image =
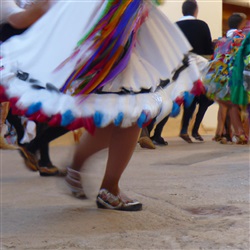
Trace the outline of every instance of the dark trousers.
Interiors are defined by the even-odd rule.
[[[36,132],[36,137],[30,142],[26,144],[25,145],[25,146],[30,152],[35,153],[38,151],[40,152],[40,162],[43,164],[47,164],[51,162],[49,154],[49,143],[53,140],[59,137],[68,132],[67,128],[61,127],[48,127],[48,125],[41,123],[37,123]],[[21,145],[21,143],[20,142],[24,135],[24,128],[21,122],[21,118],[17,116],[12,114],[10,108],[7,118],[8,122],[15,128],[17,135],[17,140],[19,145]]]
[[[192,134],[198,133],[199,128],[204,116],[206,112],[208,107],[212,104],[213,104],[213,101],[207,98],[206,95],[201,95],[195,97],[191,105],[187,108],[184,107],[184,111],[182,119],[181,128],[180,134],[187,134],[188,132],[188,127],[191,119],[196,108],[196,105],[199,105],[198,111],[196,115],[195,122],[192,130]]]
[[[62,127],[48,127],[48,125],[42,123],[38,123],[37,126],[37,132],[36,136],[31,142],[26,145],[26,147],[29,151],[34,153],[38,151],[39,149],[40,153],[40,163],[42,164],[46,164],[51,162],[49,154],[49,143],[55,139],[63,135],[69,131],[66,128]]]
[[[169,118],[169,116],[166,116],[163,120],[156,125],[153,136],[154,138],[158,138],[161,137],[161,136],[163,129]],[[155,123],[155,119],[148,125],[147,129],[148,127],[148,130],[149,134],[150,134],[153,128]]]
[[[161,137],[161,134],[164,127],[169,118],[169,116],[167,116],[160,122],[159,122],[155,128],[153,136],[154,138],[158,138]],[[141,137],[145,137],[143,136],[150,137],[150,134],[154,127],[155,121],[155,119],[153,119],[151,123],[146,127],[142,129],[140,136]]]

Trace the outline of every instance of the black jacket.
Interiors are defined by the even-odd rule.
[[[182,31],[193,48],[192,52],[193,52],[199,55],[212,55],[213,53],[213,47],[211,35],[210,30],[208,26],[204,21],[196,19],[190,19],[192,20],[187,19],[189,20],[184,20],[176,22],[176,23]]]

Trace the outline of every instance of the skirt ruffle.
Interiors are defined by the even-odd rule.
[[[84,126],[91,134],[96,127],[104,127],[112,123],[118,126],[127,127],[137,123],[139,127],[145,126],[154,118],[159,121],[169,114],[176,115],[176,107],[189,102],[192,95],[202,91],[202,84],[196,84],[201,75],[197,65],[197,60],[191,56],[188,60],[188,65],[184,65],[184,59],[191,48],[179,29],[174,25],[154,6],[149,5],[149,16],[139,29],[138,39],[128,64],[123,71],[101,89],[101,93],[94,93],[84,96],[71,96],[69,91],[63,94],[60,90],[70,71],[75,66],[74,58],[60,70],[55,73],[54,69],[60,63],[56,58],[50,63],[50,58],[54,58],[53,47],[57,56],[62,51],[64,58],[73,52],[73,39],[76,43],[82,32],[83,24],[75,23],[74,29],[76,33],[72,39],[67,38],[71,43],[64,48],[64,38],[66,34],[63,30],[61,25],[57,26],[58,19],[56,13],[60,16],[60,21],[69,19],[78,7],[75,16],[84,17],[80,14],[79,7],[85,10],[88,6],[87,2],[80,2],[74,8],[74,3],[66,2],[59,2],[25,34],[13,38],[3,44],[1,49],[3,54],[0,96],[10,101],[12,109],[15,114],[27,116],[29,119],[47,123],[51,126],[63,126],[71,130]],[[31,44],[30,39],[37,42],[31,50],[34,55],[42,55],[34,58],[29,54],[28,58],[24,56],[29,52],[27,46]],[[37,32],[49,19],[51,22],[48,31],[43,34]],[[86,17],[90,18],[98,7],[97,3],[90,3],[91,13]],[[16,46],[13,54],[11,50],[12,45]],[[48,39],[48,48],[43,44]],[[21,79],[27,71],[26,79]],[[161,85],[162,80],[169,84]],[[177,78],[176,72],[181,68]],[[42,35],[42,43],[38,42]],[[50,64],[50,70],[46,64]],[[121,94],[124,89],[125,93]]]

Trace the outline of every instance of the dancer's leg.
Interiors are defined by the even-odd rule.
[[[152,130],[153,130],[155,123],[156,120],[155,117],[147,127],[149,137],[150,135]]]
[[[96,129],[95,133],[93,136],[88,133],[84,133],[81,138],[80,142],[77,146],[74,153],[73,160],[71,164],[67,169],[66,181],[71,190],[73,195],[77,198],[81,199],[86,198],[82,185],[80,172],[83,167],[85,161],[92,155],[103,149],[108,147],[113,128],[113,125],[110,125],[105,128],[101,129]]]
[[[78,171],[80,171],[85,161],[86,160],[92,155],[103,149],[108,147],[111,136],[113,129],[113,125],[110,125],[105,128],[100,129],[96,129],[96,130],[94,135],[90,135],[89,133],[85,133],[83,134],[79,144],[77,146],[73,157],[73,161],[70,167],[72,169]]]
[[[18,145],[22,145],[21,142],[22,139],[24,135],[24,128],[22,124],[21,119],[19,116],[15,115],[12,114],[11,109],[10,109],[8,113],[7,118],[6,118],[11,125],[15,128],[17,135],[17,141]]]
[[[105,128],[100,129],[96,129],[95,133],[93,136],[87,133],[83,134],[80,142],[76,148],[71,166],[68,169],[68,173],[66,179],[66,181],[71,189],[74,196],[78,198],[84,198],[85,196],[82,186],[81,179],[80,171],[83,167],[86,160],[91,156],[101,150],[109,147],[109,155],[107,163],[106,170],[101,187],[106,189],[115,195],[117,195],[119,191],[118,184],[121,175],[126,166],[130,159],[133,151],[136,145],[140,130],[137,125],[130,128],[124,128],[124,129],[116,127],[114,125],[110,125]]]
[[[213,101],[209,99],[204,95],[201,95],[198,100],[199,100],[199,106],[198,111],[196,115],[195,122],[192,131],[192,135],[199,135],[199,128],[201,123],[208,108],[212,103],[213,105]]]
[[[8,144],[5,140],[4,136],[4,132],[3,130],[5,123],[6,118],[9,111],[9,103],[7,102],[2,102],[4,103],[0,103],[0,149],[15,149],[17,148],[13,145]]]
[[[188,134],[188,129],[189,123],[195,110],[197,103],[197,97],[195,97],[192,103],[189,107],[184,107],[183,115],[181,123],[181,129],[180,133],[181,135],[184,134]]]
[[[0,103],[0,132],[1,136],[3,136],[2,134],[2,130],[5,124],[5,121],[9,111],[9,103],[7,102],[4,102]]]
[[[42,124],[38,123],[37,126],[37,132],[36,136],[30,143],[26,144],[26,148],[31,152],[34,153],[38,150],[41,149],[42,146],[46,144],[48,146],[49,143],[55,139],[63,135],[69,131],[66,128],[62,127],[47,127],[47,125]]]
[[[245,135],[245,133],[241,119],[240,114],[239,106],[234,104],[233,103],[230,109],[230,116],[231,120],[234,130],[235,134],[239,136],[240,135]]]
[[[169,116],[166,116],[161,122],[157,124],[156,128],[155,128],[153,137],[156,138],[160,138],[164,127],[167,122],[169,118]]]
[[[113,130],[109,145],[109,152],[106,170],[101,187],[106,189],[113,194],[116,195],[119,193],[119,181],[121,176],[132,156],[134,149],[136,145],[138,136],[139,136],[140,130],[137,125],[127,128],[123,128],[115,127]]]
[[[220,136],[221,138],[222,136],[225,128],[225,124],[227,115],[229,109],[229,105],[226,104],[226,102],[220,101],[218,101],[219,107],[217,120],[217,124],[216,135]]]

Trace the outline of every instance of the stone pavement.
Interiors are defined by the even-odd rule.
[[[95,205],[95,198],[103,175],[107,151],[103,150],[87,163],[88,167],[83,174],[84,186],[89,199],[82,201],[72,198],[62,178],[56,177],[40,177],[37,172],[30,172],[26,170],[17,151],[0,151],[1,169],[1,249],[93,249],[186,249],[190,250],[207,249],[221,250],[230,249],[249,249],[249,160],[249,146],[222,145],[212,141],[212,135],[205,135],[205,142],[188,144],[177,137],[167,137],[169,145],[165,147],[159,147],[155,150],[142,149],[137,146],[133,157],[123,176],[121,183],[122,190],[130,196],[139,200],[144,204],[143,211],[139,212],[123,212],[97,209]],[[74,146],[66,144],[51,146],[51,153],[54,163],[61,167],[66,166],[70,161]]]

